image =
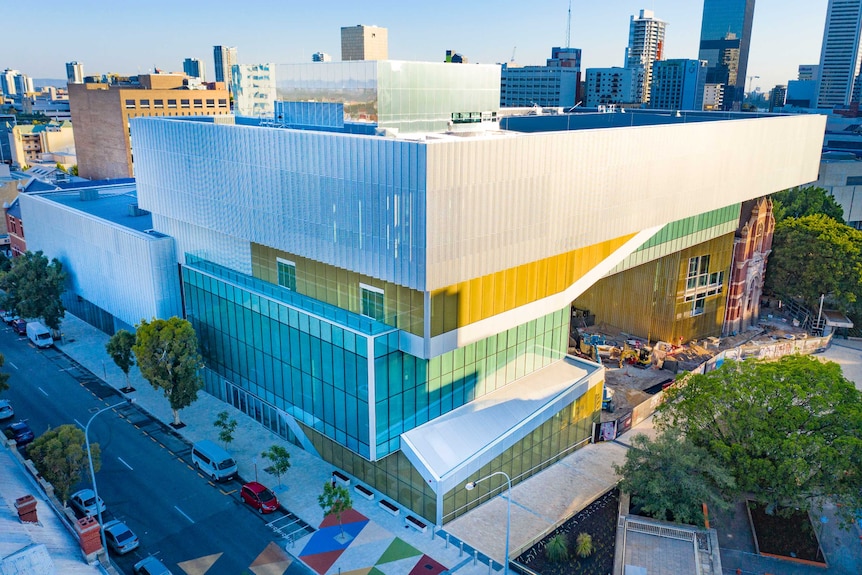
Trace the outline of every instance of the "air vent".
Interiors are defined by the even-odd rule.
[[[128,215],[132,217],[137,217],[147,215],[151,212],[138,208],[138,204],[134,203],[135,204],[128,204]]]
[[[93,201],[99,199],[99,193],[98,189],[83,189],[79,191],[79,196],[81,201]]]

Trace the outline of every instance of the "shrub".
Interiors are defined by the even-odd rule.
[[[568,560],[568,551],[566,538],[564,534],[557,534],[548,541],[545,550],[547,558],[552,562],[560,562]]]
[[[576,539],[575,553],[581,558],[585,558],[591,555],[594,551],[594,547],[591,535],[587,533],[579,533]]]

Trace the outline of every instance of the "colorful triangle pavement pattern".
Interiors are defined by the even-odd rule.
[[[325,517],[318,529],[307,541],[297,557],[318,575],[335,575],[340,571],[342,575],[439,575],[446,571],[446,567],[355,510],[349,510],[342,514],[341,523],[332,515]],[[340,536],[342,527],[348,539],[344,542]]]
[[[270,542],[266,548],[261,552],[249,568],[254,575],[283,575],[292,562],[289,556],[274,542]]]

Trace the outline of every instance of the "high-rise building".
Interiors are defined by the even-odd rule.
[[[630,21],[629,42],[625,52],[625,67],[632,69],[643,69],[643,80],[635,96],[638,102],[649,102],[652,77],[652,63],[663,58],[665,35],[667,23],[654,17],[652,10],[641,9],[638,17],[632,15]]]
[[[213,47],[214,59],[215,82],[224,82],[229,91],[232,86],[232,80],[231,75],[233,65],[237,63],[237,48],[217,45]]]
[[[205,66],[204,62],[196,58],[186,58],[183,63],[183,71],[187,76],[200,79],[202,82],[206,81]]]
[[[707,83],[724,85],[723,105],[725,110],[740,110],[744,97],[751,34],[755,4],[755,0],[704,0],[701,32],[698,59],[707,61]]]
[[[649,104],[650,108],[666,110],[694,110],[699,111],[703,109],[705,79],[707,74],[706,62],[688,59],[671,59],[658,61],[653,64],[653,77]]]
[[[816,81],[819,76],[819,65],[798,65],[798,75],[797,80],[802,81]]]
[[[72,83],[79,84],[83,83],[83,64],[76,61],[66,63],[66,69],[67,79],[68,83]]]
[[[643,79],[643,70],[639,68],[625,68],[613,67],[611,68],[597,68],[587,69],[583,97],[585,106],[592,108],[600,105],[640,103],[635,97]]]
[[[20,71],[7,68],[2,72],[0,72],[0,93],[5,96],[13,96],[17,94],[15,80],[16,76],[20,74]]]
[[[706,83],[705,82],[704,87],[703,110],[708,111],[715,111],[723,109],[723,100],[724,84]]]
[[[18,74],[14,79],[15,84],[15,88],[17,95],[22,96],[35,92],[35,90],[32,78],[24,74]]]
[[[69,84],[69,102],[74,125],[74,137],[80,177],[94,180],[132,177],[134,175],[132,145],[130,135],[129,119],[142,116],[205,116],[230,114],[228,89],[192,89],[183,74],[149,74],[136,76],[137,81],[117,79],[114,83],[93,81],[99,77],[88,77],[88,82],[83,84]]]
[[[816,108],[846,107],[853,101],[859,101],[859,94],[853,94],[854,86],[859,76],[862,59],[862,45],[860,45],[860,28],[862,28],[862,0],[829,0],[821,50]]]
[[[568,48],[552,47],[552,58],[546,59],[546,66],[517,66],[503,65],[501,72],[500,107],[527,107],[531,106],[568,107],[576,105],[579,100],[581,50],[577,48]]]
[[[238,116],[260,117],[273,118],[276,97],[275,64],[264,64],[250,65],[234,64],[232,73],[233,83],[231,92],[234,96],[234,113]]]
[[[388,29],[383,27],[360,25],[349,27],[341,27],[341,61],[366,60],[388,60]]]
[[[323,52],[317,52],[312,55],[312,62],[329,62],[333,60],[330,54]]]
[[[777,85],[771,90],[769,101],[769,112],[773,112],[776,108],[782,108],[785,104],[787,93],[787,85]]]

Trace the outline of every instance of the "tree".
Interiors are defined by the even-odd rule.
[[[584,558],[589,557],[594,551],[594,546],[591,534],[582,532],[577,535],[576,541],[575,552],[579,557]]]
[[[126,384],[123,390],[126,393],[133,391],[129,381],[129,369],[136,364],[133,356],[132,348],[135,342],[135,335],[126,330],[121,329],[114,334],[106,345],[106,351],[110,355],[114,362],[124,373]]]
[[[67,424],[54,429],[50,429],[32,442],[28,449],[28,453],[38,471],[54,488],[59,497],[65,504],[72,486],[81,481],[84,471],[88,466],[84,431],[75,425]],[[98,472],[101,466],[99,445],[91,442],[90,446],[94,471]]]
[[[65,289],[66,276],[61,262],[55,258],[50,261],[44,256],[42,251],[32,252],[28,251],[13,259],[9,271],[0,277],[0,288],[6,292],[2,304],[5,309],[14,311],[22,318],[42,318],[46,325],[53,330],[58,330],[65,311],[60,298]]]
[[[817,309],[821,294],[825,294],[832,304],[845,312],[858,310],[862,305],[858,298],[862,291],[862,232],[822,215],[813,215],[800,218],[790,218],[776,225],[771,256],[766,276],[766,287],[776,293],[801,298],[810,309]]]
[[[659,423],[676,428],[691,442],[706,450],[731,472],[740,491],[752,493],[755,498],[773,508],[781,505],[806,508],[810,502],[829,496],[838,506],[838,512],[843,522],[851,522],[853,511],[862,508],[862,395],[842,374],[840,366],[831,362],[821,362],[809,356],[795,355],[771,362],[748,360],[741,362],[726,361],[719,369],[702,375],[692,375],[686,383],[670,387],[665,402],[659,409]]]
[[[319,505],[323,510],[325,516],[334,514],[339,523],[341,531],[341,539],[345,537],[341,520],[342,514],[352,508],[352,502],[349,491],[344,487],[337,484],[332,480],[324,483],[323,493],[318,498]]]
[[[823,214],[841,223],[845,222],[843,209],[825,189],[817,187],[809,186],[807,187],[795,187],[771,195],[773,202],[773,214],[777,223],[789,218],[799,218],[811,215]]]
[[[217,414],[217,418],[213,424],[219,431],[219,439],[226,446],[233,441],[233,434],[238,424],[238,422],[234,419],[229,417],[228,411],[223,411]]]
[[[0,372],[0,393],[9,389],[8,381],[9,377],[9,374]],[[5,364],[5,357],[0,353],[0,368]]]
[[[166,320],[154,319],[150,322],[143,320],[137,326],[136,343],[132,348],[142,374],[156,390],[162,389],[170,404],[173,414],[175,427],[182,426],[179,415],[179,410],[188,406],[197,399],[197,393],[202,387],[202,381],[198,372],[203,366],[194,329],[189,321],[176,317]]]
[[[69,173],[74,176],[78,176],[79,175],[78,170],[78,164],[74,165],[70,168]]]
[[[641,433],[632,438],[632,446],[626,453],[626,460],[623,466],[615,466],[616,472],[623,478],[619,485],[621,489],[632,494],[633,501],[637,503],[644,512],[660,520],[669,519],[679,523],[704,525],[702,504],[725,509],[729,508],[728,495],[735,491],[735,482],[730,472],[711,456],[706,449],[695,445],[681,436],[676,429],[671,428],[661,432],[654,441]]]
[[[264,469],[268,473],[276,475],[280,486],[281,484],[281,476],[287,472],[291,466],[290,459],[290,454],[287,449],[279,445],[272,445],[265,451],[260,454],[264,459],[268,459],[272,461],[272,465]]]

